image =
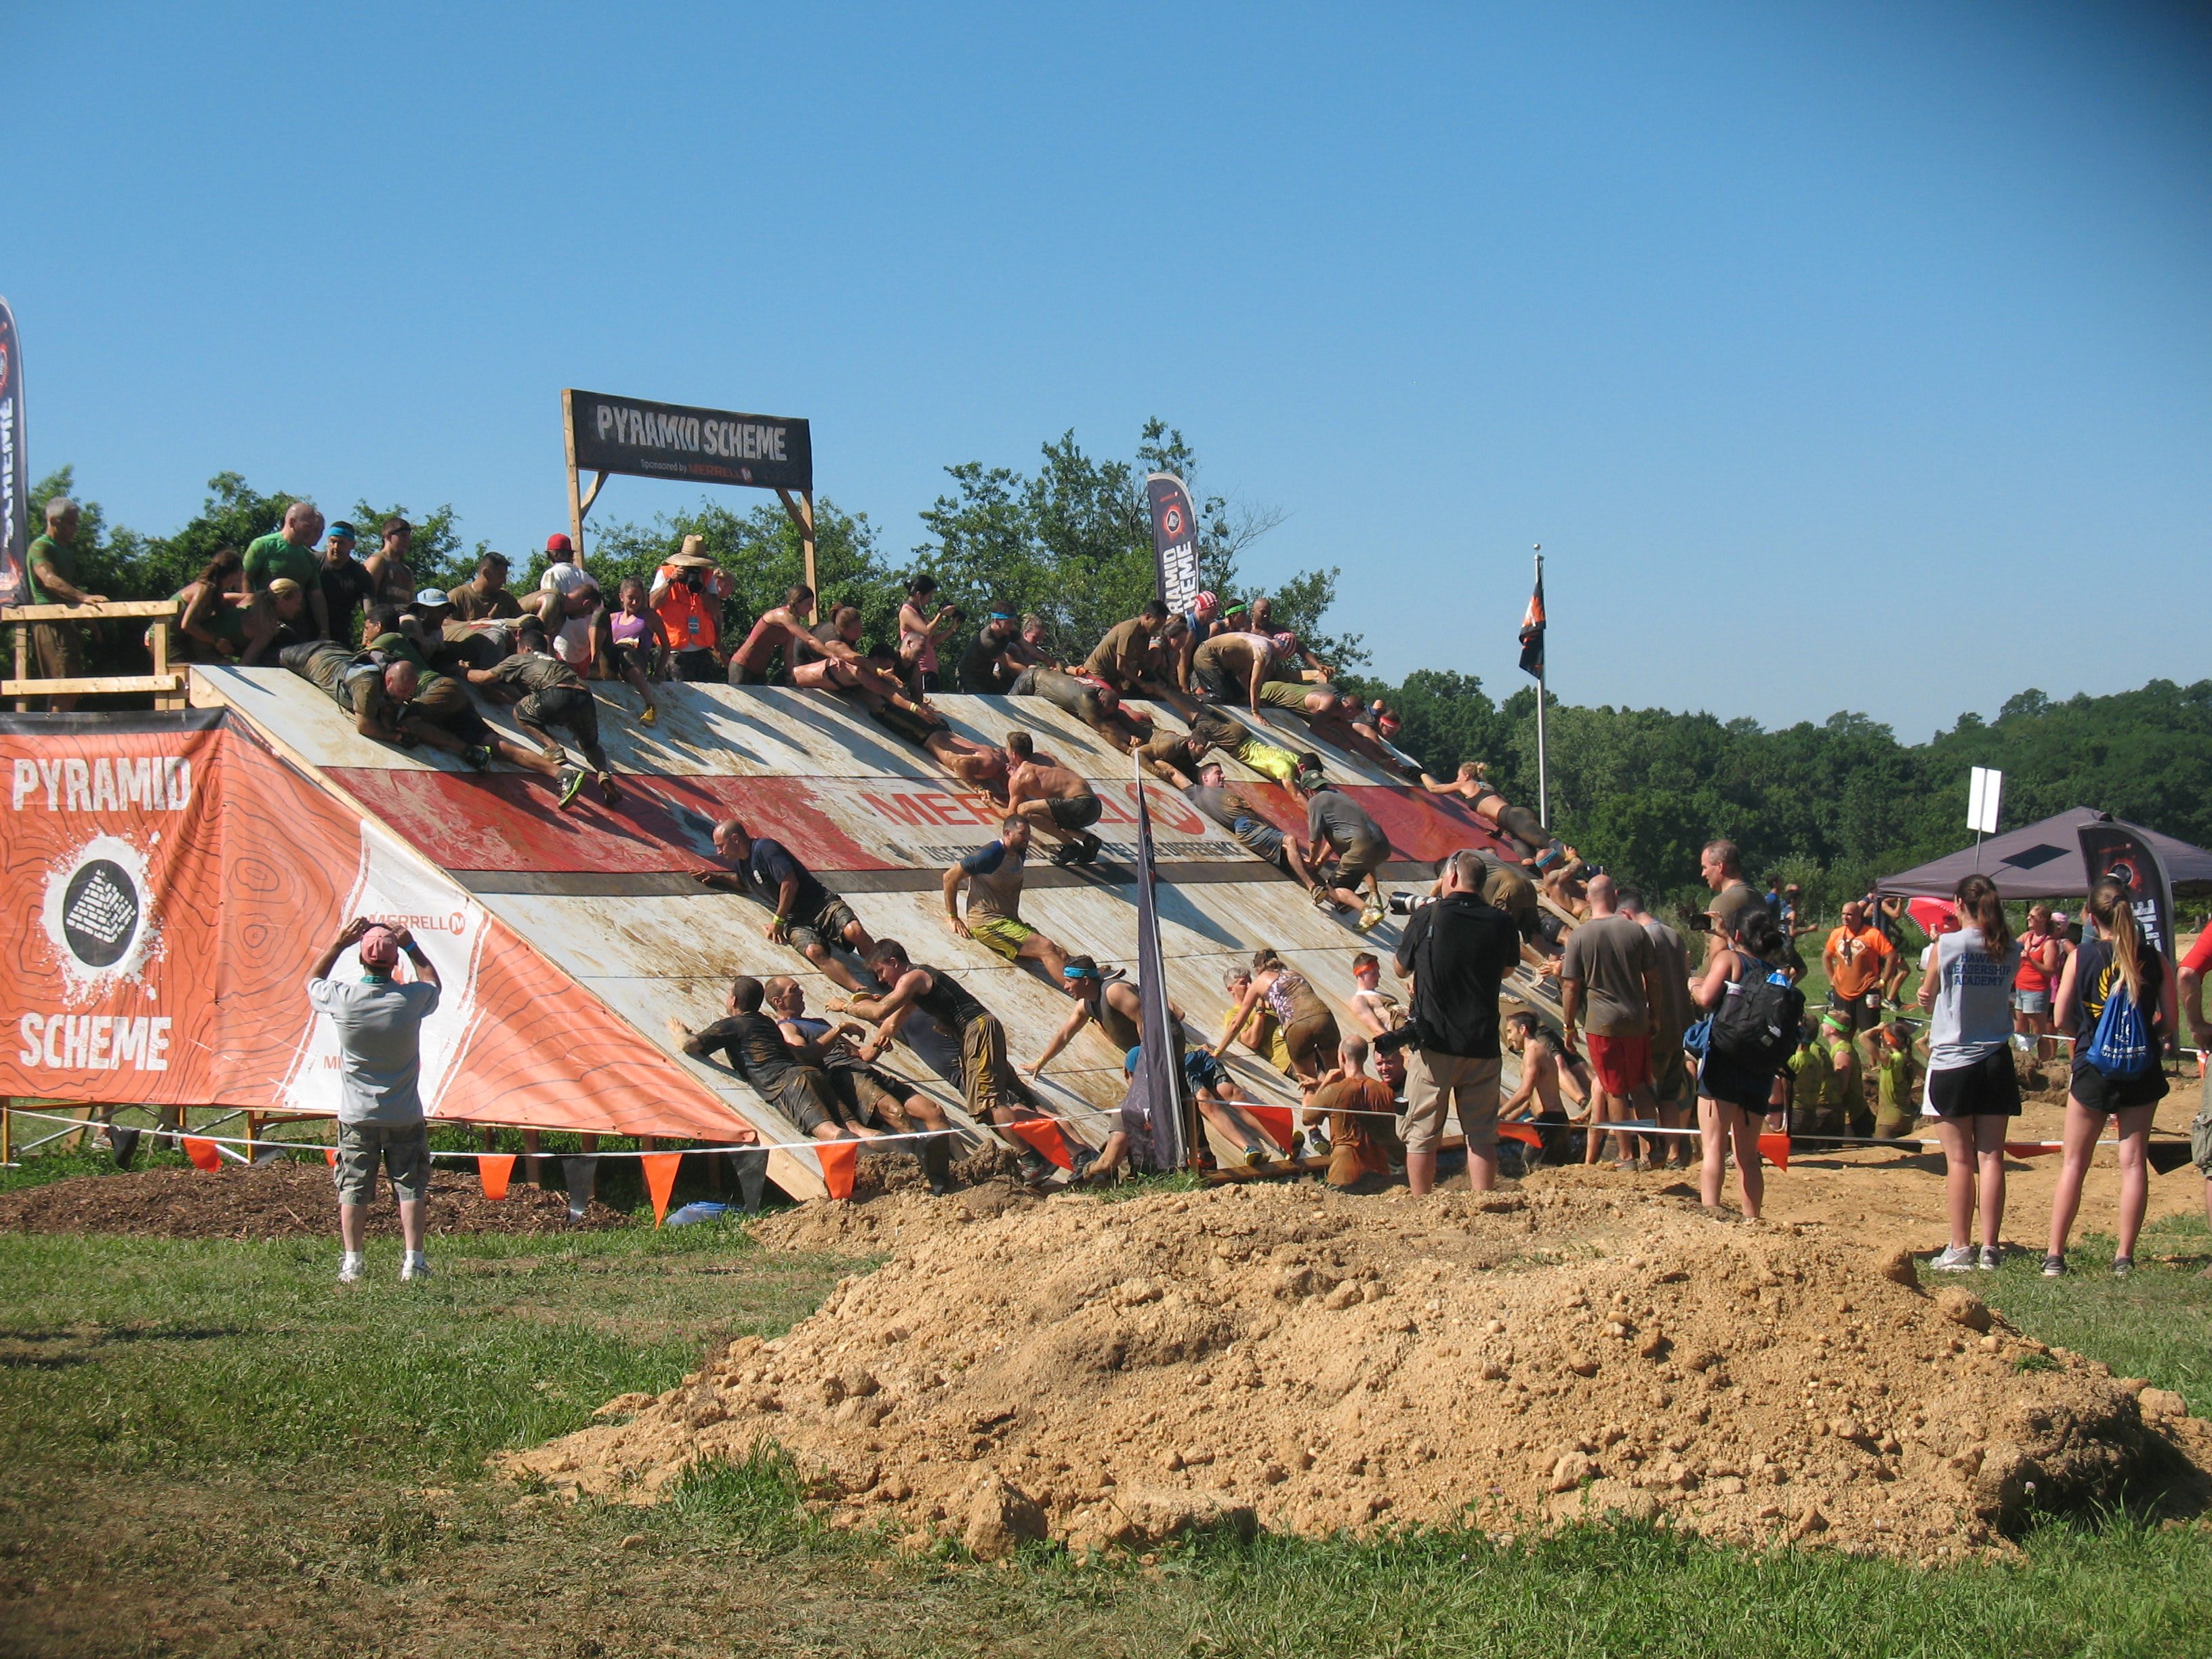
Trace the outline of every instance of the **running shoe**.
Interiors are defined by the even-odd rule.
[[[1103,841],[1095,835],[1086,833],[1084,836],[1075,861],[1086,865],[1094,864],[1103,849]]]
[[[1316,908],[1327,912],[1332,910],[1334,907],[1326,890],[1319,886],[1308,889],[1310,900]]]
[[[1055,866],[1066,867],[1074,861],[1075,856],[1080,848],[1080,842],[1063,842],[1054,849],[1048,860]]]
[[[1361,912],[1355,923],[1356,930],[1364,933],[1371,929],[1382,921],[1385,913],[1380,908],[1370,905]]]
[[[431,1277],[431,1270],[426,1256],[418,1253],[410,1253],[404,1257],[399,1276],[401,1281],[405,1282],[423,1280]]]
[[[1095,1148],[1079,1145],[1071,1148],[1071,1182],[1079,1182],[1085,1180],[1098,1155]]]
[[[2055,1279],[2065,1276],[2068,1271],[2066,1261],[2063,1255],[2046,1255],[2043,1261],[2040,1274],[2046,1279]]]
[[[1929,1264],[1932,1271],[1946,1273],[1963,1273],[1973,1270],[1976,1264],[1976,1252],[1971,1245],[1948,1246],[1935,1256]]]
[[[2131,1256],[2115,1256],[2112,1265],[2112,1276],[2117,1279],[2128,1277],[2134,1269],[2134,1262]]]
[[[586,781],[586,775],[580,769],[570,768],[562,769],[558,779],[558,806],[564,809],[573,804],[581,792]]]
[[[480,773],[489,771],[493,763],[493,752],[488,746],[476,745],[467,748],[464,752],[464,760],[471,769]]]
[[[344,1284],[359,1283],[365,1278],[365,1261],[362,1256],[354,1255],[343,1255],[337,1275],[338,1282]]]
[[[598,779],[604,800],[611,806],[617,804],[622,797],[612,774],[603,774]]]
[[[650,726],[657,723],[659,710],[657,705],[648,702],[641,714],[641,724]]]
[[[1268,1160],[1267,1152],[1259,1146],[1255,1144],[1247,1146],[1244,1149],[1245,1164],[1248,1168],[1257,1169],[1263,1166]]]
[[[1978,1256],[1978,1268],[1982,1271],[1994,1272],[2000,1268],[2002,1257],[2002,1246],[1995,1244],[1985,1244],[1981,1248]]]

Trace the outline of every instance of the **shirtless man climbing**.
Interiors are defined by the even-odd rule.
[[[769,666],[779,645],[785,652],[787,679],[791,678],[796,668],[816,656],[811,623],[806,619],[816,604],[813,589],[802,584],[789,588],[782,604],[766,611],[755,623],[743,643],[732,653],[728,664],[728,680],[731,684],[769,684]]]
[[[1102,805],[1084,778],[1036,752],[1031,733],[1018,728],[1008,734],[1005,746],[1008,770],[1007,799],[1010,815],[1022,818],[1061,843],[1050,860],[1057,866],[1094,863],[1103,843],[1088,830],[1101,817]]]

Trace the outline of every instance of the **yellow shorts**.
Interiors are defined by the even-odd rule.
[[[1037,930],[1018,921],[1003,918],[988,918],[981,920],[969,919],[968,925],[974,939],[1010,963],[1017,962],[1021,945],[1036,935]]]

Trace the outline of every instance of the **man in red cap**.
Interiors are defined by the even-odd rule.
[[[344,1284],[364,1278],[363,1234],[380,1165],[388,1172],[398,1204],[404,1249],[400,1279],[411,1281],[427,1278],[423,1209],[430,1165],[426,1116],[419,1092],[420,1027],[438,1006],[441,985],[435,969],[409,929],[385,927],[357,916],[326,946],[312,969],[306,988],[309,1000],[335,1027],[340,1052],[340,1101],[337,1116],[338,1158],[335,1168],[343,1253],[338,1278]],[[341,953],[355,945],[362,975],[357,981],[329,977]],[[402,953],[411,962],[414,978],[403,985],[392,977]]]
[[[556,532],[548,538],[546,547],[548,565],[541,578],[539,592],[550,591],[560,593],[564,599],[579,588],[595,585],[578,562],[573,543],[568,535]]]

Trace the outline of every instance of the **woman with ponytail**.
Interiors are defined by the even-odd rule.
[[[1701,1146],[1700,1203],[1706,1214],[1720,1218],[1726,1153],[1732,1148],[1735,1158],[1744,1218],[1759,1219],[1765,1188],[1759,1134],[1771,1115],[1787,1113],[1787,1078],[1777,1066],[1724,1050],[1717,1036],[1702,1058],[1698,1073],[1697,1107]],[[1779,970],[1786,944],[1771,913],[1756,902],[1723,911],[1717,898],[1706,914],[1711,933],[1703,973],[1689,987],[1692,1000],[1720,1025],[1726,1000],[1747,995]],[[1802,1015],[1802,996],[1791,988],[1789,1019],[1793,1029]],[[1776,1117],[1775,1128],[1786,1127],[1786,1117]]]
[[[1954,891],[1960,930],[1937,935],[1918,998],[1921,1007],[1932,1010],[1924,1097],[1946,1156],[1949,1243],[1930,1264],[1940,1273],[1998,1268],[2005,1198],[2004,1142],[2007,1126],[2021,1111],[2020,1090],[2009,1049],[2013,1024],[2010,993],[2021,954],[1993,881],[1978,872],[1963,878]],[[1978,1258],[1972,1240],[1978,1200],[1984,1242]]]
[[[2090,1162],[2108,1115],[2118,1116],[2120,1207],[2115,1276],[2132,1271],[2134,1247],[2145,1214],[2148,1192],[2147,1143],[2158,1102],[2169,1089],[2159,1056],[2165,1036],[2176,1028],[2175,991],[2163,957],[2144,939],[2135,915],[2128,887],[2110,876],[2097,882],[2087,905],[2093,932],[2069,957],[2061,973],[2055,1008],[2057,1022],[2074,1026],[2074,1064],[2066,1111],[2062,1168],[2055,1191],[2045,1277],[2058,1277],[2066,1272],[2064,1252]],[[2140,1065],[2131,1069],[2116,1065],[2095,1041],[2116,997],[2137,1012],[2149,1039]]]

